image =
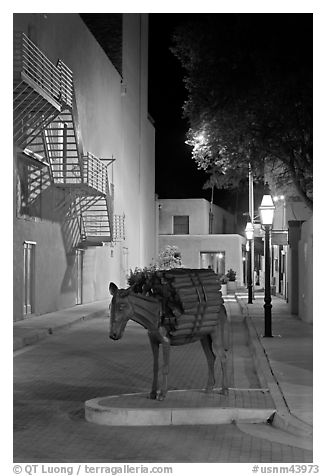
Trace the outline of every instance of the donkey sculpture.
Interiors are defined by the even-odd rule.
[[[168,389],[168,382],[170,346],[181,345],[200,340],[208,365],[208,378],[206,388],[206,392],[212,392],[215,384],[214,367],[216,356],[219,356],[222,372],[222,394],[227,394],[226,357],[227,343],[225,337],[225,327],[227,323],[227,315],[219,289],[216,285],[214,290],[220,302],[219,306],[209,306],[210,302],[199,297],[199,302],[196,306],[196,315],[185,312],[179,311],[177,320],[179,324],[177,328],[171,324],[171,319],[162,313],[162,303],[160,299],[134,292],[132,287],[125,289],[119,289],[112,281],[108,287],[112,297],[110,305],[110,339],[119,340],[123,335],[127,322],[132,320],[140,324],[147,330],[153,354],[153,374],[152,389],[148,398],[162,400],[166,397]],[[158,390],[159,352],[159,345],[162,344],[163,355],[162,378],[161,390]],[[196,276],[199,272],[205,270],[196,270]],[[183,269],[182,276],[187,271]],[[195,270],[190,270],[193,276]]]

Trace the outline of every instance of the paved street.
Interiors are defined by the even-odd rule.
[[[14,365],[14,462],[213,462],[302,462],[312,462],[312,452],[295,446],[295,439],[284,442],[276,430],[265,425],[248,425],[261,429],[260,436],[254,436],[248,427],[234,424],[224,425],[163,426],[157,427],[113,427],[101,426],[86,422],[84,418],[84,401],[92,398],[123,393],[148,392],[151,386],[152,356],[146,332],[137,324],[129,323],[122,341],[116,342],[108,339],[108,320],[104,317],[98,317],[78,324],[49,337],[33,346],[29,346],[15,352]],[[170,389],[185,389],[204,388],[206,381],[207,367],[200,343],[172,348],[169,384]],[[256,389],[259,385],[246,344],[246,335],[241,332],[242,324],[237,303],[230,301],[227,308],[232,315],[233,349],[230,353],[228,371],[232,387]]]

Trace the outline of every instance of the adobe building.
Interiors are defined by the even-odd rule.
[[[246,238],[235,233],[235,221],[233,215],[217,205],[212,205],[205,199],[159,199],[159,250],[163,249],[169,245],[178,247],[181,253],[182,262],[184,267],[195,268],[206,268],[210,267],[217,273],[226,274],[231,267],[236,273],[237,286],[243,286],[245,281],[245,267],[244,263]]]
[[[126,276],[130,268],[148,265],[157,254],[156,232],[154,127],[148,116],[147,105],[148,72],[147,67],[148,45],[148,16],[144,14],[115,14],[111,16],[114,38],[111,58],[97,41],[79,14],[14,14],[14,191],[13,244],[14,302],[14,321],[50,312],[83,303],[106,299],[108,295],[108,284],[111,280],[123,287],[126,283]]]

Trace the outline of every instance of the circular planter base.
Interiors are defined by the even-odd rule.
[[[102,425],[144,426],[157,425],[184,425],[207,424],[225,424],[237,421],[250,423],[266,422],[275,411],[273,403],[267,390],[240,390],[230,389],[228,396],[221,395],[217,389],[211,393],[207,393],[203,390],[188,390],[170,391],[164,401],[150,400],[146,394],[129,394],[96,398],[85,402],[85,417],[87,421]],[[237,401],[242,402],[245,406],[241,407],[237,405]],[[259,401],[257,406],[257,396]]]

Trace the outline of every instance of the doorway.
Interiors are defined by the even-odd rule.
[[[35,253],[36,243],[34,242],[25,241],[23,251],[23,311],[24,317],[28,317],[30,315],[34,313],[35,289]]]
[[[218,274],[225,274],[225,252],[223,251],[219,251],[215,252],[200,252],[200,267],[203,268],[209,268],[211,269]]]
[[[84,250],[82,249],[77,249],[76,252],[76,268],[77,272],[76,281],[76,304],[82,304],[83,300],[83,270]]]

